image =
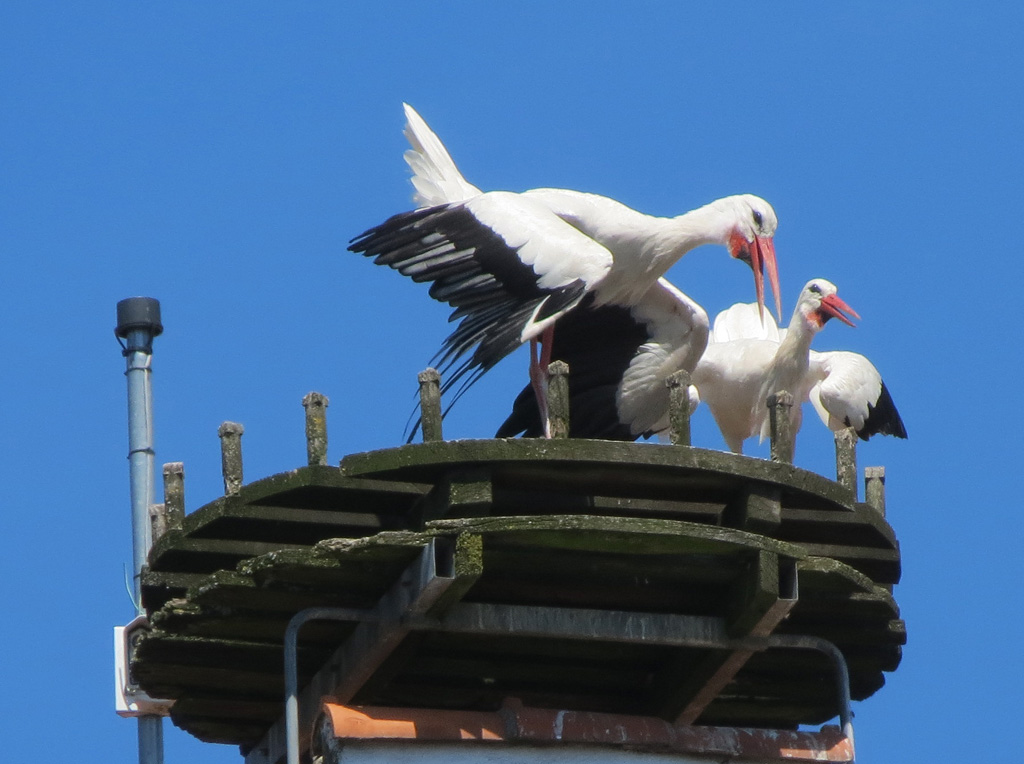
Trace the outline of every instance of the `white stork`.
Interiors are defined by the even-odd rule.
[[[668,428],[669,391],[664,381],[680,368],[692,372],[705,349],[710,332],[707,312],[663,277],[632,305],[594,305],[592,295],[560,320],[553,340],[552,357],[569,364],[569,437],[631,441]],[[545,422],[531,389],[527,385],[513,403],[513,411],[496,433],[496,437],[539,437],[545,433]],[[690,386],[690,409],[697,407],[696,389]]]
[[[353,239],[349,248],[420,282],[431,281],[430,296],[455,308],[449,320],[460,322],[435,359],[446,372],[467,353],[471,355],[445,377],[445,391],[466,375],[462,391],[526,340],[531,341],[531,380],[543,411],[547,408],[543,393],[547,364],[552,357],[553,326],[586,299],[593,305],[636,306],[674,262],[698,245],[716,243],[727,247],[730,255],[753,268],[758,308],[763,313],[765,271],[768,275],[777,309],[781,310],[773,237],[778,223],[769,203],[753,195],[729,196],[674,218],[651,217],[603,196],[561,189],[535,189],[521,193],[481,191],[463,178],[442,143],[408,104],[406,134],[413,148],[405,155],[414,173],[416,210],[397,214]],[[539,360],[534,350],[538,337],[542,346]]]
[[[788,329],[780,332],[770,319],[762,326],[753,304],[735,305],[717,316],[710,341],[691,378],[698,389],[701,401],[708,405],[731,451],[742,453],[743,440],[755,435],[768,436],[769,424],[766,398],[785,389],[795,397],[790,411],[792,432],[797,433],[802,422],[801,404],[810,399],[827,425],[834,430],[851,425],[864,440],[875,434],[887,434],[906,439],[906,430],[890,395],[875,367],[861,355],[845,352],[811,352],[810,342],[832,316],[852,326],[849,316],[860,318],[836,293],[836,287],[822,278],[810,281],[802,291]]]

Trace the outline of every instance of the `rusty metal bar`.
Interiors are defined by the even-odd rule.
[[[685,370],[678,370],[666,379],[666,385],[669,389],[669,422],[670,442],[675,445],[691,446],[690,408],[689,390],[691,383],[690,374]]]
[[[241,438],[244,432],[244,427],[241,423],[229,422],[223,422],[218,429],[218,435],[221,441],[222,472],[224,484],[225,495],[236,495],[243,485],[243,476]]]
[[[569,437],[570,427],[570,418],[569,385],[568,376],[570,370],[568,364],[557,359],[548,365],[549,380],[547,393],[549,414],[548,431],[552,439],[564,439]]]
[[[435,368],[428,368],[418,374],[423,442],[443,441],[440,384],[440,374]]]

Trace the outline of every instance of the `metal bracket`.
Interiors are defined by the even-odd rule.
[[[366,610],[326,608],[310,608],[297,614],[290,620],[285,636],[286,715],[274,723],[261,740],[246,757],[246,764],[275,764],[286,756],[289,764],[298,764],[301,750],[309,746],[313,721],[319,710],[321,697],[327,696],[348,702],[399,644],[410,630],[409,622],[415,617],[423,617],[457,579],[454,573],[454,547],[435,537],[421,551],[374,607]],[[359,625],[299,694],[297,670],[297,638],[299,630],[306,622],[318,619],[358,621]]]
[[[141,632],[148,630],[149,626],[148,618],[144,615],[139,615],[126,625],[114,628],[115,671],[115,708],[118,715],[126,718],[146,716],[168,716],[174,700],[153,698],[139,688],[131,677],[130,663],[135,641]]]

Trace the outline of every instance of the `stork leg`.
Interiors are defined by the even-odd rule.
[[[544,330],[540,336],[540,351],[538,359],[537,347],[538,339],[530,339],[530,368],[529,372],[532,386],[536,397],[541,424],[546,438],[550,438],[551,434],[547,394],[549,376],[547,369],[551,361],[554,326]]]

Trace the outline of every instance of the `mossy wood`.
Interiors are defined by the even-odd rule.
[[[855,502],[849,488],[790,465],[683,447],[581,441],[436,441],[347,457],[340,467],[312,466],[257,481],[190,514],[155,544],[142,587],[153,628],[140,642],[132,666],[136,679],[150,695],[177,699],[171,718],[200,739],[254,746],[283,712],[282,638],[290,616],[309,606],[372,609],[433,538],[451,547],[458,581],[438,605],[438,618],[480,605],[622,612],[712,619],[731,635],[754,635],[760,630],[825,637],[839,646],[849,663],[853,698],[864,698],[878,689],[900,660],[906,632],[888,587],[899,579],[899,550],[891,528],[873,507]],[[584,619],[572,637],[453,631],[419,625],[402,639],[353,693],[352,703],[493,710],[511,695],[529,705],[664,716],[717,725],[783,727],[824,722],[836,713],[835,685],[829,661],[810,651],[778,650],[751,653],[595,638]],[[298,652],[302,686],[359,627],[355,622],[312,622],[303,629]]]

